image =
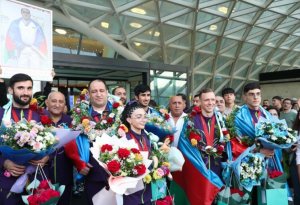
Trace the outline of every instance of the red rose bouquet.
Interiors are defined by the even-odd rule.
[[[128,140],[126,137],[120,138],[115,135],[111,137],[104,132],[101,137],[97,137],[93,145],[90,149],[93,156],[98,162],[110,175],[108,182],[111,190],[115,193],[120,194],[126,194],[128,189],[138,191],[144,189],[143,183],[140,183],[143,179],[149,172],[148,168],[152,161],[148,159],[148,152],[140,151],[137,145],[134,140]]]
[[[22,199],[25,204],[32,205],[56,205],[60,197],[64,191],[65,187],[64,185],[59,186],[58,184],[51,184],[51,182],[46,179],[45,176],[44,172],[40,166],[36,167],[36,172],[35,177],[37,174],[37,172],[40,172],[45,180],[40,181],[35,178],[27,187],[26,190],[31,195],[24,195],[23,194]]]

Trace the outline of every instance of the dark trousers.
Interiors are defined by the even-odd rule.
[[[92,199],[95,194],[97,194],[100,190],[106,186],[106,184],[102,182],[89,181],[85,181],[85,186],[84,190],[86,194],[87,198],[87,203],[88,201],[87,205],[93,205]]]
[[[65,189],[62,196],[60,198],[57,204],[58,205],[69,205],[71,200],[72,190],[72,185],[65,185]]]
[[[9,193],[9,190],[4,189],[0,188],[0,205],[24,205],[24,204],[21,197],[23,195],[21,194],[10,194],[8,198],[7,197]]]

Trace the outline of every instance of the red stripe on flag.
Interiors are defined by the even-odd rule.
[[[188,198],[191,205],[211,205],[219,191],[218,187],[214,185],[198,171],[190,161],[186,158],[185,157],[185,162],[181,173],[179,172],[173,173],[173,177],[175,182],[180,186],[181,186]]]

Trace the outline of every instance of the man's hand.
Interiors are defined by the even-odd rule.
[[[90,170],[93,166],[90,164],[88,162],[85,168],[81,169],[79,173],[85,176],[88,175],[88,174]]]
[[[36,166],[39,164],[43,167],[44,165],[45,167],[45,165],[48,161],[49,160],[49,156],[47,154],[46,156],[39,160],[31,160],[29,163]]]
[[[16,164],[10,160],[9,161],[8,159],[4,161],[4,168],[13,176],[17,177],[25,173],[25,168],[27,167]]]
[[[260,151],[261,154],[265,155],[265,157],[270,158],[274,156],[274,150],[267,149],[263,148],[261,148]]]

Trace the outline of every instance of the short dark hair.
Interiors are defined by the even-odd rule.
[[[227,87],[229,88],[224,88],[221,93],[222,95],[223,98],[225,94],[230,94],[231,93],[235,95],[235,90],[233,88]]]
[[[119,88],[124,88],[126,91],[125,87],[121,86],[117,86],[112,90],[112,94],[115,95],[116,90]]]
[[[134,88],[134,92],[135,96],[139,96],[140,93],[145,93],[146,91],[150,91],[151,94],[151,90],[149,86],[144,84],[140,84],[138,85]]]
[[[276,111],[278,116],[280,115],[280,114],[279,110],[275,107],[274,106],[270,106],[266,109],[267,111],[271,110],[275,110]]]
[[[200,99],[202,97],[200,96],[204,93],[215,92],[210,88],[203,88],[205,89],[201,89],[198,95],[199,95]]]
[[[283,100],[283,104],[285,101],[290,101],[292,105],[292,100],[290,98],[286,98]]]
[[[260,85],[258,84],[260,83],[254,82],[250,83],[249,83],[245,85],[243,91],[245,95],[248,91],[256,89],[261,89]]]
[[[181,96],[184,102],[185,101],[186,103],[187,99],[187,96],[185,94],[181,93],[177,93],[176,96]]]
[[[14,75],[10,78],[9,83],[9,87],[13,88],[14,84],[18,82],[28,81],[32,81],[31,82],[33,85],[33,81],[32,78],[28,75],[23,73],[19,73]]]
[[[106,81],[104,81],[100,79],[93,79],[95,80],[91,80],[88,84],[88,91],[90,91],[90,85],[94,82],[96,81],[101,82],[105,85],[106,90],[108,90],[107,86],[105,82]]]
[[[283,98],[280,96],[274,96],[272,99],[272,100],[275,99],[279,100],[280,102]]]

